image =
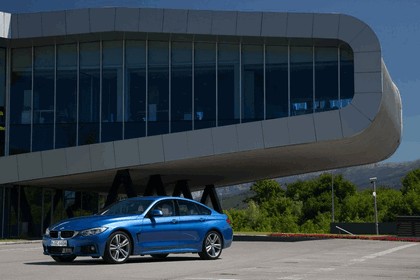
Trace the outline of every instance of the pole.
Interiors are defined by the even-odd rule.
[[[378,220],[377,206],[377,202],[376,183],[377,177],[372,177],[371,179],[370,177],[370,181],[373,185],[373,194],[372,194],[374,198],[374,205],[375,219],[375,223],[376,235],[379,235]]]
[[[332,172],[331,174],[331,189],[332,205],[332,221],[334,224],[335,220],[335,215],[334,198],[334,176]]]
[[[374,190],[373,194],[374,198],[374,202],[375,216],[375,223],[376,231],[376,235],[379,235],[378,222],[377,204],[376,185],[376,181],[373,181],[373,186]]]

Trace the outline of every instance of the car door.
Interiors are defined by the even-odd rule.
[[[202,245],[202,240],[207,231],[206,224],[207,216],[202,214],[199,209],[197,204],[193,202],[182,200],[177,200],[178,204],[179,214],[179,228],[180,232],[179,237],[180,247],[184,250],[200,250]]]
[[[166,200],[159,201],[148,213],[143,220],[140,233],[138,237],[140,250],[142,254],[152,253],[176,251],[179,245],[179,217],[176,215],[174,201],[171,199],[164,199]],[[153,210],[159,210],[163,214],[160,216],[152,215]]]

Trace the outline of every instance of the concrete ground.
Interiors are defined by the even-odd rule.
[[[21,244],[0,245],[0,280],[19,279],[63,279],[102,279],[159,279],[194,280],[214,280],[218,279],[229,280],[251,280],[277,279],[290,280],[313,279],[369,279],[420,279],[420,243],[360,240],[326,239],[295,242],[234,242],[231,248],[224,250],[220,259],[215,261],[202,261],[194,254],[171,255],[163,261],[151,259],[150,257],[131,257],[128,263],[121,265],[105,265],[101,259],[77,258],[73,263],[67,264],[56,263],[49,257],[42,254],[41,241]]]

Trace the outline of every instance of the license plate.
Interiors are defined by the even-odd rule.
[[[51,240],[50,242],[50,246],[55,247],[67,247],[68,245],[68,244],[67,240]]]

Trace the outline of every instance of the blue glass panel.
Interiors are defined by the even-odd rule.
[[[171,49],[171,127],[171,132],[176,132],[192,130],[192,44],[189,42],[173,42]]]
[[[49,46],[47,47],[38,47],[34,48],[34,71],[33,94],[33,120],[32,151],[39,151],[53,149],[54,131],[54,76],[55,54],[54,46]]]
[[[242,122],[247,122],[261,120],[264,118],[264,83],[263,60],[263,47],[260,45],[242,45],[242,98],[241,102],[242,110]]]
[[[291,116],[296,115],[313,113],[313,102],[314,104],[313,95],[313,47],[291,47],[290,52],[290,100]]]
[[[122,101],[122,89],[123,85],[122,76],[122,62],[123,56],[122,41],[112,41],[108,42],[103,42],[103,59],[102,82],[102,119],[101,138],[101,142],[113,141],[122,139],[122,121],[123,117],[122,108],[123,110]]]
[[[79,84],[79,126],[78,130],[79,134],[78,145],[92,144],[99,142],[99,125],[100,77],[99,61],[100,57],[99,47],[99,43],[95,42],[96,43],[86,43],[80,44],[80,61]]]
[[[77,126],[76,128],[77,116],[77,45],[74,44],[70,45],[58,45],[57,47],[56,98],[56,127],[55,148],[61,148],[75,146],[76,144],[76,134]]]
[[[5,124],[6,118],[5,106],[6,78],[6,50],[1,48],[0,49],[0,156],[4,156],[5,154]]]
[[[10,155],[30,152],[31,139],[32,103],[32,48],[25,48],[23,49],[12,49],[12,70],[11,77],[10,100],[10,122],[9,145],[9,153]]]
[[[169,49],[168,42],[158,42],[150,41],[148,51],[148,97],[148,135],[152,135],[165,134],[169,132]]]
[[[354,96],[354,58],[352,49],[348,45],[344,45],[340,47],[340,107],[344,107],[349,104]]]
[[[271,119],[283,117],[288,117],[288,46],[266,46],[266,119]]]
[[[125,61],[126,68],[125,80],[126,85],[125,89],[125,121],[124,138],[127,139],[141,137],[145,136],[146,122],[146,46],[145,41],[126,41],[126,63]]]
[[[196,43],[194,51],[194,129],[208,128],[216,126],[216,45],[213,43]]]
[[[336,105],[339,99],[338,94],[338,49],[331,47],[328,48],[316,47],[315,51],[315,112],[333,110],[338,108]]]
[[[219,44],[218,47],[218,99],[218,126],[221,126],[239,123],[240,119],[240,110],[239,77],[240,73],[239,64],[239,44]]]

